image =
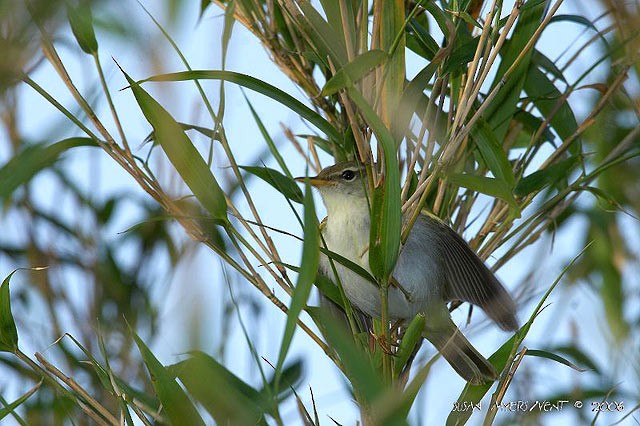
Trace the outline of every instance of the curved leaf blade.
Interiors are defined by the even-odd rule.
[[[138,104],[148,122],[152,125],[156,139],[163,149],[169,159],[191,191],[213,218],[227,222],[227,206],[224,194],[211,171],[180,125],[166,110],[123,71]]]
[[[160,400],[167,415],[172,424],[186,424],[198,426],[205,424],[195,407],[183,389],[172,376],[167,368],[163,366],[138,335],[132,330],[130,330],[150,375],[152,383],[159,400]]]
[[[276,170],[267,167],[247,166],[237,166],[240,168],[248,172],[266,182],[288,199],[297,203],[303,203],[303,194],[299,187],[296,185],[294,180],[281,173]]]
[[[291,299],[291,303],[288,311],[284,334],[281,345],[276,368],[276,376],[275,381],[277,390],[279,380],[284,362],[296,329],[296,325],[299,315],[305,307],[318,271],[320,239],[319,232],[319,228],[316,216],[311,187],[308,183],[305,185],[304,206],[304,235],[301,266],[297,281]]]
[[[151,81],[179,81],[202,80],[210,79],[215,80],[222,80],[234,83],[262,94],[280,103],[307,120],[328,136],[337,141],[341,141],[342,137],[338,131],[326,120],[320,115],[290,95],[279,89],[263,81],[245,74],[230,71],[208,70],[195,70],[157,75],[139,81],[134,84],[140,84]]]
[[[18,348],[18,338],[17,329],[11,311],[9,283],[12,276],[18,270],[14,270],[6,277],[0,286],[0,352],[6,352],[15,353]]]
[[[337,71],[326,83],[321,92],[320,96],[329,96],[334,94],[352,84],[362,78],[376,67],[384,63],[388,56],[383,50],[370,50],[358,56],[352,61]]]
[[[95,54],[98,50],[98,45],[93,27],[93,23],[90,5],[90,2],[80,2],[79,6],[74,6],[67,0],[67,15],[73,34],[81,49],[88,54]]]
[[[0,168],[0,200],[7,200],[18,187],[27,183],[39,172],[55,163],[59,158],[62,153],[72,148],[82,146],[98,146],[95,141],[89,138],[79,137],[73,137],[51,144],[42,144],[30,145],[17,154]]]
[[[514,197],[512,192],[508,185],[503,181],[499,179],[466,174],[452,174],[447,176],[448,182],[474,191],[502,199],[504,201],[511,207],[512,214],[516,217],[520,217],[520,209],[517,202]]]
[[[179,363],[168,367],[169,371],[179,378],[189,392],[215,420],[217,424],[267,424],[264,418],[265,404],[265,396],[243,381],[212,357],[200,351],[196,351],[191,353],[189,358]],[[188,424],[183,421],[175,424]]]

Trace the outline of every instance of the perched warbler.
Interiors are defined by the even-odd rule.
[[[477,305],[504,330],[518,329],[514,301],[495,276],[467,244],[463,238],[437,218],[421,212],[402,247],[391,277],[392,284],[388,289],[388,314],[390,320],[409,320],[419,313],[425,314],[426,326],[422,335],[432,343],[460,376],[474,385],[494,380],[498,377],[495,368],[467,340],[452,320],[446,305],[447,301],[460,300]],[[317,176],[309,178],[309,183],[319,190],[327,211],[327,218],[321,230],[327,249],[355,263],[371,273],[369,262],[370,210],[365,169],[358,162],[343,162],[323,169]],[[338,277],[334,274],[329,258],[323,255],[320,261],[320,273],[335,281],[339,280],[349,301],[359,310],[373,318],[381,317],[381,298],[378,286],[342,264],[333,261]]]

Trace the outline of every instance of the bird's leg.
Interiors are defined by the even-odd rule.
[[[413,303],[413,299],[410,293],[400,285],[400,284],[392,275],[389,279],[389,285],[396,288],[400,290],[409,303]]]

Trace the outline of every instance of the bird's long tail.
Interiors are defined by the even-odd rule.
[[[447,318],[440,318],[437,324],[429,324],[423,333],[424,337],[431,342],[459,375],[472,384],[480,384],[496,380],[498,375],[495,369],[484,356],[479,353],[464,336],[449,316],[447,311]]]

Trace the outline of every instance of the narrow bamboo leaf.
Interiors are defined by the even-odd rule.
[[[267,401],[268,395],[276,395],[279,404],[280,403],[294,392],[297,385],[301,382],[303,375],[303,363],[301,359],[295,360],[297,361],[292,362],[283,368],[280,378],[280,383],[283,385],[276,389],[276,380],[275,375],[263,388],[258,391],[261,396]]]
[[[549,23],[560,22],[571,22],[579,24],[591,29],[597,33],[601,34],[593,22],[588,19],[584,16],[572,14],[557,14],[550,19]]]
[[[308,298],[318,270],[320,241],[318,223],[316,218],[312,192],[310,185],[308,183],[305,185],[304,206],[304,238],[302,252],[301,269],[292,295],[283,337],[276,367],[276,384],[278,382],[286,356],[295,332],[299,315],[306,306]]]
[[[209,79],[216,80],[225,80],[242,86],[255,91],[269,97],[287,107],[308,121],[335,141],[341,141],[342,138],[339,132],[326,120],[320,115],[290,95],[279,89],[263,81],[247,75],[230,71],[208,70],[194,70],[158,75],[136,82],[141,83],[152,81],[176,81],[205,80]]]
[[[190,395],[194,397],[214,419],[217,424],[267,425],[264,415],[267,402],[262,394],[246,383],[209,355],[199,351],[190,352],[190,358],[168,368],[172,375],[177,376],[187,389]],[[184,420],[173,424],[189,424]]]
[[[408,24],[408,28],[410,31],[407,35],[407,46],[416,53],[428,60],[431,61],[439,50],[439,45],[431,35],[426,28],[424,28],[416,18],[411,18]]]
[[[219,133],[210,128],[195,125],[186,123],[178,122],[180,126],[184,131],[193,130],[211,139],[219,141],[220,137]],[[154,130],[144,139],[144,143],[155,141],[156,138]]]
[[[95,358],[91,352],[87,349],[72,335],[67,333],[66,336],[73,341],[76,346],[84,353],[103,386],[107,389],[113,389],[114,383],[121,392],[141,402],[145,405],[155,410],[160,410],[160,403],[153,394],[133,387],[119,377],[110,369],[109,360],[104,347],[104,342],[101,335],[98,336],[101,352],[105,361],[106,367],[101,365],[99,361]],[[64,342],[60,340],[61,345]],[[86,362],[84,359],[82,362]]]
[[[238,167],[256,176],[269,184],[287,198],[298,203],[303,203],[303,196],[302,192],[293,179],[290,178],[273,169],[265,167],[247,166],[240,166]]]
[[[420,100],[424,97],[429,101],[424,92],[436,71],[441,61],[431,61],[428,65],[423,68],[406,86],[399,103],[393,126],[394,134],[397,137],[406,133],[412,117],[417,110]],[[431,126],[430,131],[434,128]]]
[[[516,195],[522,197],[541,190],[546,187],[554,184],[564,178],[568,177],[571,171],[579,162],[579,157],[571,157],[558,163],[552,164],[541,170],[534,172],[520,180],[514,190]]]
[[[448,176],[447,177],[447,181],[453,184],[478,192],[495,197],[499,198],[508,203],[511,208],[512,213],[516,217],[520,217],[520,209],[509,187],[504,181],[497,179],[483,176],[479,176],[464,174],[453,174]]]
[[[42,144],[30,145],[17,154],[0,168],[0,200],[4,200],[8,199],[16,188],[27,183],[39,172],[49,167],[56,162],[62,153],[72,148],[82,146],[98,146],[91,138],[76,137],[67,139],[51,144]]]
[[[557,67],[555,63],[545,55],[537,49],[534,49],[532,54],[531,63],[536,66],[547,71],[556,78],[566,83],[567,81],[564,76],[561,70]]]
[[[151,382],[167,416],[172,424],[206,425],[195,407],[184,391],[169,372],[158,360],[141,339],[133,330],[130,331],[136,343],[151,377]]]
[[[226,65],[227,52],[234,25],[236,21],[234,15],[236,5],[235,1],[232,0],[227,2],[224,9],[224,20],[223,31],[221,39],[222,52],[221,57],[221,61],[222,67],[223,69]]]
[[[334,261],[348,268],[352,271],[356,273],[363,278],[374,284],[378,284],[377,283],[376,279],[363,268],[359,265],[344,257],[323,247],[320,247],[320,251],[325,255],[329,257]]]
[[[567,101],[556,87],[542,71],[533,65],[528,71],[524,85],[524,89],[533,102],[536,107],[543,113],[545,117],[550,118],[551,127],[557,132],[561,139],[567,139],[576,132],[578,125],[574,114]],[[574,148],[571,153],[577,154]],[[572,146],[577,147],[577,143]]]
[[[482,30],[482,25],[473,18],[468,12],[462,10],[460,11],[456,11],[456,15],[460,17],[468,24],[472,27],[475,27]]]
[[[42,381],[35,386],[23,395],[14,401],[4,407],[0,408],[0,420],[12,413],[15,409],[21,405],[32,395],[39,389],[42,384]]]
[[[200,3],[200,13],[199,18],[202,18],[207,8],[212,4],[211,0],[201,0]]]
[[[303,12],[308,28],[312,33],[311,39],[316,43],[315,48],[323,57],[330,56],[336,67],[341,67],[347,63],[348,59],[345,42],[340,38],[342,34],[339,29],[334,29],[321,15],[310,2],[299,2],[297,4]]]
[[[370,50],[358,56],[352,61],[337,71],[333,77],[326,83],[321,92],[321,96],[329,96],[350,85],[362,78],[376,67],[384,62],[387,58],[387,54],[381,50]]]
[[[406,330],[399,347],[394,360],[394,370],[396,374],[400,374],[403,370],[409,358],[415,349],[417,344],[422,341],[422,336],[426,323],[425,315],[419,312],[412,320]]]
[[[479,37],[477,37],[464,40],[456,40],[455,45],[451,53],[446,59],[443,65],[443,74],[455,73],[459,71],[466,71],[467,67],[467,64],[473,60],[477,47],[479,41]]]
[[[512,72],[497,95],[485,111],[484,116],[489,124],[494,130],[498,140],[504,140],[510,121],[517,110],[516,106],[520,100],[520,96],[530,65],[532,51],[529,51],[522,59],[517,69]],[[510,38],[500,51],[501,61],[492,84],[492,88],[501,83],[505,74],[530,40],[540,23],[545,11],[546,1],[535,3],[527,2],[521,11],[521,14]]]
[[[384,393],[385,388],[384,381],[372,363],[370,356],[354,341],[353,336],[347,334],[343,325],[334,317],[330,315],[324,310],[317,311],[318,318],[318,322],[324,326],[327,339],[331,347],[337,352],[344,366],[344,372],[356,393],[360,394],[365,402],[371,402]]]
[[[0,286],[0,352],[7,352],[14,353],[18,348],[18,335],[16,326],[12,314],[11,309],[9,285],[10,279],[17,270],[14,270],[6,277]]]
[[[278,3],[273,3],[273,21],[276,25],[276,33],[280,35],[284,41],[287,48],[292,50],[296,48],[293,36],[292,35],[292,31],[297,33],[296,29],[290,29],[284,16],[283,11],[283,7]]]
[[[369,262],[372,271],[377,278],[386,279],[392,271],[395,265],[399,251],[400,243],[402,220],[400,201],[399,167],[397,162],[396,145],[392,135],[380,118],[363,97],[357,89],[351,86],[348,90],[350,97],[358,107],[375,134],[384,154],[385,172],[385,179],[382,187],[374,190],[372,201],[372,222],[370,230]]]
[[[548,351],[543,350],[527,349],[525,355],[539,357],[549,359],[555,361],[559,363],[567,366],[579,372],[585,372],[590,370],[588,369],[579,367],[565,358],[561,356]]]
[[[286,174],[289,178],[293,178],[293,177],[286,163],[282,157],[273,140],[269,134],[260,117],[247,97],[243,90],[243,95],[247,104],[258,127],[271,153],[275,159],[278,163],[280,167]]]
[[[342,298],[339,291],[338,287],[329,279],[317,273],[315,284],[318,289],[320,293],[328,298],[333,302],[342,307]],[[283,266],[288,269],[297,273],[301,272],[300,271],[300,267],[282,262],[273,262]]]
[[[613,260],[609,256],[605,263],[600,265],[603,284],[602,284],[600,293],[610,331],[617,343],[622,344],[627,338],[631,328],[623,314],[626,300],[622,277]],[[610,244],[609,240],[606,244]]]
[[[348,52],[346,42],[347,38],[345,32],[346,29],[352,41],[355,41],[355,24],[353,14],[349,12],[351,7],[347,7],[347,14],[344,18],[340,7],[340,1],[332,0],[320,0],[323,12],[327,19],[329,25],[333,30],[332,32],[338,36],[340,40],[340,44],[345,47],[345,52]],[[342,24],[346,22],[347,28]]]
[[[441,32],[447,37],[451,37],[450,28],[447,24],[452,21],[445,15],[445,13],[436,2],[426,1],[428,2],[422,2],[422,5],[429,14],[433,17]]]
[[[208,166],[176,120],[154,99],[135,82],[123,71],[138,104],[149,123],[153,126],[156,137],[169,159],[187,185],[206,210],[216,219],[227,222],[227,206],[224,194]]]
[[[90,5],[90,2],[82,1],[76,6],[72,5],[70,1],[66,0],[66,6],[68,19],[73,33],[81,49],[88,54],[95,54],[98,50],[98,45],[93,27],[93,23]]]
[[[406,44],[405,17],[405,2],[401,0],[390,0],[382,2],[380,21],[380,47],[390,55],[384,66],[384,80],[380,100],[382,122],[391,130],[397,108],[403,92],[406,72],[405,65],[405,48]],[[395,147],[392,155],[396,156]],[[389,155],[390,151],[384,154]]]
[[[547,349],[553,353],[562,353],[566,355],[580,364],[584,365],[586,369],[594,372],[600,374],[602,370],[597,366],[593,359],[589,356],[583,351],[577,347],[573,345],[569,346],[564,346],[555,346]]]
[[[484,120],[480,120],[472,129],[471,134],[473,140],[488,168],[493,173],[495,177],[502,180],[512,189],[515,185],[515,178],[511,164],[508,159],[507,155],[490,126]]]
[[[544,124],[542,119],[533,115],[529,112],[524,110],[519,110],[514,114],[513,119],[522,125],[525,133],[526,143],[523,145],[517,147],[528,147],[531,141],[531,137],[537,132],[540,127]],[[547,125],[544,128],[542,135],[542,141],[547,141],[554,144],[555,137]]]

